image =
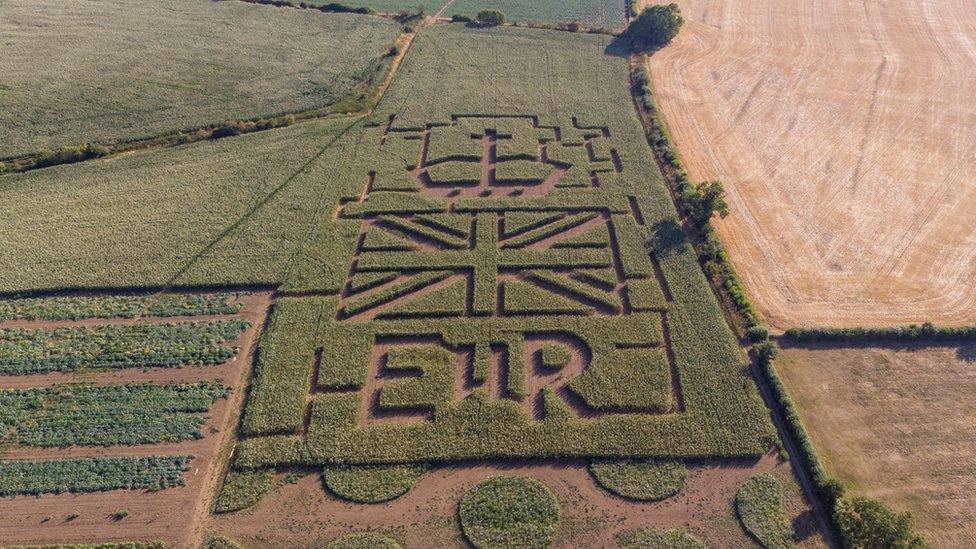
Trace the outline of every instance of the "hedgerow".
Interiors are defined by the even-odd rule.
[[[539,481],[524,477],[502,477],[490,478],[473,488],[462,497],[459,506],[459,516],[464,535],[472,545],[480,549],[503,549],[546,548],[551,546],[561,519],[558,502],[550,490]]]
[[[707,545],[694,535],[679,529],[643,528],[622,533],[617,536],[619,549],[707,549]]]
[[[792,527],[787,519],[783,508],[781,483],[777,477],[769,473],[761,473],[751,477],[747,482],[738,489],[735,500],[736,511],[745,530],[764,547],[770,549],[792,548],[795,544],[795,535]]]
[[[352,502],[373,504],[393,500],[405,494],[414,487],[428,470],[425,465],[406,465],[376,466],[341,466],[324,468],[322,474],[323,482],[332,493],[341,498]]]
[[[210,365],[225,362],[236,355],[237,349],[224,346],[251,326],[249,321],[236,319],[226,321],[196,322],[177,324],[155,324],[124,326],[106,326],[44,330],[6,329],[0,331],[0,374],[28,374],[58,371],[66,372],[81,368],[108,369],[164,367],[177,367],[189,365]]]
[[[976,326],[958,327],[939,327],[927,322],[920,325],[912,324],[907,326],[893,327],[853,327],[831,328],[790,328],[785,331],[783,337],[790,340],[799,342],[822,341],[830,341],[853,342],[867,340],[893,341],[936,340],[971,340],[976,339]]]
[[[233,314],[241,309],[240,301],[230,302],[247,294],[237,293],[218,293],[214,294],[159,294],[92,296],[62,296],[40,297],[0,300],[0,321],[14,320],[45,321],[76,320],[91,318],[132,318],[139,315],[154,317]]]
[[[35,495],[48,493],[79,492],[95,492],[125,489],[159,490],[186,484],[181,473],[188,471],[192,456],[153,456],[149,457],[112,457],[65,459],[41,461],[0,461],[0,496],[23,495]]]
[[[169,385],[135,384],[117,386],[88,386],[60,385],[42,389],[0,390],[0,428],[13,427],[12,440],[22,445],[48,447],[79,445],[98,445],[141,444],[179,441],[202,438],[203,415],[217,399],[226,397],[230,390],[217,383],[205,382],[196,384],[173,384]],[[0,432],[1,441],[6,433]]]
[[[639,501],[657,501],[674,496],[684,487],[687,474],[684,464],[674,461],[640,460],[590,460],[589,471],[598,484],[605,489],[624,498]]]

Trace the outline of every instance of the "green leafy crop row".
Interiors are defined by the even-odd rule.
[[[72,492],[94,492],[124,489],[156,490],[185,485],[182,473],[188,470],[191,456],[152,456],[148,457],[115,457],[68,459],[40,461],[0,461],[0,496]]]
[[[132,318],[139,315],[154,317],[233,314],[241,310],[240,302],[230,302],[243,294],[234,293],[218,293],[214,294],[150,294],[98,296],[62,296],[40,297],[0,300],[0,322],[8,320],[45,320],[49,321],[66,320],[77,320],[89,318]]]
[[[83,327],[48,330],[0,329],[0,374],[28,374],[58,371],[71,371],[81,368],[108,369],[162,367],[177,367],[187,365],[207,365],[223,363],[236,355],[236,349],[225,346],[227,342],[234,340],[251,324],[244,320],[148,325]]]

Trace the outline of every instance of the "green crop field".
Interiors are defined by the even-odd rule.
[[[251,118],[328,105],[338,100],[375,69],[394,41],[401,27],[390,19],[253,5],[238,2],[111,0],[15,0],[4,2],[0,33],[0,158],[68,145],[134,139],[211,124],[234,118]]]
[[[428,20],[422,23],[376,108],[362,116],[308,120],[283,128],[0,176],[0,336],[0,379],[18,388],[0,390],[0,440],[20,452],[0,465],[26,478],[0,487],[0,493],[17,494],[177,486],[183,481],[186,459],[147,464],[131,461],[17,461],[36,449],[75,445],[190,444],[202,436],[228,447],[201,478],[223,479],[202,528],[230,532],[239,510],[256,505],[272,526],[284,498],[305,505],[306,490],[325,491],[325,504],[301,519],[318,520],[331,504],[387,505],[423,484],[457,490],[451,527],[474,543],[546,546],[564,538],[562,524],[580,520],[559,483],[547,488],[535,480],[507,487],[474,475],[497,476],[500,458],[516,467],[554,467],[554,476],[575,471],[609,498],[614,509],[671,498],[695,501],[703,494],[702,460],[714,475],[737,474],[742,467],[775,468],[776,433],[749,371],[749,363],[685,233],[631,97],[629,59],[613,36],[507,26],[483,29]],[[506,11],[511,18],[560,20],[611,6],[604,2],[523,3]],[[318,11],[234,3],[206,5],[208,9],[322,18]],[[696,537],[650,526],[631,533],[626,543]],[[230,381],[237,356],[255,357],[245,391]],[[351,523],[302,542],[323,544],[363,528]],[[217,363],[163,385],[161,375]],[[331,28],[322,44],[359,39]],[[55,378],[53,385],[24,390],[35,375]],[[545,515],[526,530],[520,517],[538,509]],[[345,16],[336,20],[371,26],[376,17]],[[731,492],[720,509],[735,529]],[[697,536],[708,519],[696,514],[688,530]],[[493,502],[512,500],[497,525]],[[141,316],[227,315],[223,317],[146,319]],[[529,494],[541,504],[522,508],[519,494]],[[490,2],[455,2],[457,11]],[[219,368],[222,381],[199,382]],[[255,309],[271,302],[266,320]],[[108,481],[91,480],[104,466]],[[69,484],[52,480],[63,469]],[[60,385],[62,375],[82,384]]]
[[[505,14],[508,20],[522,22],[546,22],[551,23],[577,20],[589,26],[613,28],[623,26],[625,22],[625,3],[621,0],[457,0],[451,2],[445,0],[346,0],[345,5],[370,7],[383,12],[396,12],[404,9],[414,11],[422,7],[427,14],[436,14],[447,4],[442,16],[462,15],[473,16],[479,11],[485,9],[498,10]],[[314,0],[313,4],[325,4],[330,2],[324,0]]]

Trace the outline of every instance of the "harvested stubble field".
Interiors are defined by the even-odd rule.
[[[271,298],[266,291],[237,296],[232,305],[219,306],[220,298],[181,299],[177,296],[161,300],[139,297],[107,300],[102,306],[98,297],[88,296],[52,301],[77,312],[76,304],[85,303],[89,312],[110,311],[120,303],[142,302],[148,312],[159,302],[210,302],[215,308],[248,320],[252,326],[231,343],[241,350],[235,358],[219,365],[140,370],[79,370],[68,373],[0,376],[0,428],[4,437],[0,457],[5,468],[13,464],[39,464],[35,477],[22,477],[19,482],[3,482],[3,490],[21,491],[26,485],[40,491],[74,490],[80,493],[4,496],[0,518],[0,540],[5,544],[96,542],[111,540],[163,540],[177,546],[196,546],[213,494],[244,399],[244,385],[257,341],[257,331],[264,321]],[[82,319],[71,321],[38,321],[39,327],[90,326],[106,323],[136,325],[141,323],[160,324],[175,317],[128,319]],[[126,485],[137,486],[148,481],[147,489],[98,491]],[[124,510],[127,515],[119,520],[112,515]],[[53,466],[63,472],[55,474],[45,471]],[[144,459],[152,465],[147,468],[137,460]],[[0,328],[19,321],[0,322]],[[70,460],[56,465],[49,460]],[[193,311],[209,314],[210,308]]]
[[[434,15],[439,13],[444,17],[450,17],[457,14],[473,17],[481,10],[487,9],[502,11],[508,20],[522,22],[540,22],[553,23],[577,20],[587,26],[602,27],[620,27],[624,25],[624,12],[622,2],[615,0],[534,0],[530,1],[518,0],[348,0],[341,3],[351,6],[369,7],[382,12],[395,12],[406,10],[413,12],[422,6],[427,15]],[[313,0],[312,4],[328,4],[329,0]]]
[[[400,31],[400,26],[389,19],[341,14],[325,14],[315,10],[286,10],[237,2],[112,0],[108,2],[85,0],[17,0],[4,3],[0,27],[0,124],[0,158],[85,143],[123,141],[219,123],[227,119],[253,118],[325,106],[341,98],[374,71]]]
[[[768,322],[782,328],[798,325],[892,325],[927,320],[952,326],[976,322],[976,226],[971,221],[976,192],[976,109],[971,98],[976,82],[976,6],[968,1],[821,2],[810,0],[678,0],[688,22],[673,43],[650,58],[655,95],[690,175],[696,180],[723,179],[734,214],[717,224],[732,260]]]
[[[820,344],[785,348],[775,366],[798,406],[803,423],[817,447],[828,471],[850,485],[855,493],[878,498],[900,511],[912,511],[919,531],[933,547],[972,547],[976,542],[976,478],[972,475],[976,464],[976,439],[973,435],[976,407],[972,396],[976,390],[976,346],[918,342],[899,345],[858,344],[847,346]]]

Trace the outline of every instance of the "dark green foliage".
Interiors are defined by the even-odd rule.
[[[325,549],[403,549],[402,545],[393,539],[377,533],[369,532],[348,534],[334,540],[327,545]]]
[[[754,343],[758,343],[765,341],[769,339],[769,330],[764,326],[757,325],[749,327],[746,331],[746,335],[750,341]]]
[[[406,465],[378,466],[341,466],[325,468],[322,473],[323,482],[332,493],[343,499],[359,503],[380,503],[398,498],[414,487],[428,470],[425,465]]]
[[[232,305],[229,301],[243,295],[232,293],[211,294],[158,294],[95,296],[59,296],[13,299],[0,301],[0,321],[11,320],[45,320],[49,321],[66,320],[77,320],[89,318],[132,318],[138,315],[157,317],[230,314],[238,312],[242,305],[238,302]]]
[[[497,10],[482,10],[477,13],[475,20],[478,23],[485,26],[497,26],[505,23],[505,15],[501,12]]]
[[[835,510],[835,517],[845,548],[856,549],[921,549],[929,546],[914,530],[910,513],[897,513],[880,501],[858,496],[840,498]]]
[[[53,151],[43,151],[37,155],[33,164],[33,168],[42,168],[62,164],[73,163],[96,158],[109,154],[109,149],[101,145],[86,144],[79,146],[65,146]]]
[[[697,537],[680,529],[669,529],[643,528],[622,533],[616,536],[620,549],[707,549],[707,545]]]
[[[729,208],[725,198],[725,192],[722,183],[718,181],[705,181],[697,184],[693,188],[689,186],[682,190],[680,198],[687,216],[693,222],[700,228],[704,228],[716,213],[723,218],[729,214]]]
[[[976,326],[958,327],[937,327],[927,322],[920,325],[914,324],[902,327],[878,327],[820,328],[790,328],[784,333],[784,337],[794,341],[802,342],[807,341],[848,341],[871,340],[887,341],[898,340],[906,341],[913,340],[971,340],[976,339]]]
[[[247,472],[229,472],[225,477],[214,503],[214,513],[223,513],[237,511],[256,505],[264,495],[272,490],[275,486],[275,470],[268,469],[259,471]]]
[[[768,473],[761,473],[751,477],[737,492],[735,500],[736,511],[745,530],[764,547],[768,549],[783,549],[793,547],[795,535],[783,509],[781,481],[775,475]]]
[[[28,374],[58,371],[71,371],[80,368],[112,369],[162,367],[178,367],[188,365],[209,365],[222,363],[236,355],[237,349],[226,347],[226,343],[235,339],[251,324],[245,320],[222,321],[170,324],[60,328],[52,330],[33,330],[11,329],[0,330],[0,374]]]
[[[188,470],[191,456],[153,456],[136,458],[126,457],[87,458],[39,461],[0,461],[0,496],[72,492],[94,492],[124,489],[158,490],[185,484],[182,473]]]
[[[197,384],[179,384],[165,385],[141,384],[105,386],[87,386],[61,385],[43,389],[0,390],[0,428],[14,427],[11,439],[23,445],[46,447],[81,445],[96,445],[141,444],[164,442],[176,442],[202,437],[203,416],[217,399],[226,397],[230,390],[217,383],[205,382]],[[7,434],[0,430],[0,441]]]
[[[598,484],[605,489],[624,498],[639,501],[657,501],[674,496],[684,487],[687,474],[684,464],[674,461],[642,460],[590,460],[589,471]]]
[[[779,352],[779,348],[775,342],[770,340],[767,340],[754,344],[753,349],[756,355],[757,362],[761,365],[765,365],[771,363],[777,356]]]
[[[539,481],[523,477],[494,477],[483,482],[465,494],[459,505],[459,515],[463,531],[467,539],[478,549],[508,549],[548,548],[552,543],[560,520],[559,504],[551,491]]]
[[[634,48],[640,50],[652,50],[668,44],[679,32],[684,22],[677,4],[673,3],[666,5],[653,5],[644,9],[636,19],[632,20],[627,30],[627,34]]]

